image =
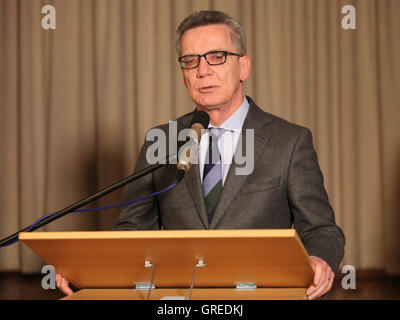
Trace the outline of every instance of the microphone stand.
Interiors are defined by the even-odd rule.
[[[81,207],[86,205],[102,197],[107,194],[120,188],[156,170],[157,170],[166,165],[166,163],[158,163],[144,169],[136,173],[131,175],[124,179],[94,194],[76,203],[71,205],[44,219],[32,227],[30,230],[31,231],[35,230],[51,222],[60,218],[65,215],[74,211]],[[1,240],[0,241],[0,247],[5,246],[18,239],[19,233],[27,230],[32,226],[28,226],[13,234]],[[178,174],[177,178],[178,182],[181,181],[185,173],[184,171],[178,169]]]

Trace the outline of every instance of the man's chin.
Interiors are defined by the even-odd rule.
[[[211,111],[221,109],[222,105],[197,105],[198,110],[201,111]]]
[[[220,99],[201,99],[195,104],[197,105],[199,110],[206,111],[210,111],[219,109],[225,105],[224,101],[223,101]]]

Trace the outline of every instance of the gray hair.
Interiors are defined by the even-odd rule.
[[[225,24],[231,28],[231,38],[232,42],[236,45],[238,52],[236,53],[243,55],[247,55],[246,42],[246,36],[245,31],[243,27],[237,20],[225,13],[218,11],[210,10],[206,10],[193,13],[183,20],[179,26],[176,31],[175,39],[175,43],[176,49],[178,56],[180,55],[180,42],[183,35],[187,30],[192,29],[196,27],[214,24]]]

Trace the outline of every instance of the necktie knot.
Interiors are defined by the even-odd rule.
[[[225,131],[225,129],[221,128],[217,128],[213,127],[211,128],[210,129],[210,134],[211,136],[216,138],[218,140],[220,137]]]
[[[212,127],[214,128],[210,128],[209,145],[209,154],[211,157],[211,153],[214,157],[212,163],[215,163],[215,160],[218,161],[220,157],[220,152],[218,146],[218,141],[219,139],[225,131],[226,130],[222,128],[218,128]]]

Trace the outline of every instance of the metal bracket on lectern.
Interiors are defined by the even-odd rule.
[[[150,298],[151,292],[155,287],[154,282],[154,278],[156,270],[156,266],[155,265],[150,263],[150,261],[146,260],[145,263],[145,268],[153,267],[153,270],[150,283],[136,283],[135,285],[135,289],[138,290],[148,290],[147,300],[151,299]]]
[[[146,291],[150,289],[150,283],[146,282],[142,282],[138,283],[135,283],[135,290],[146,290]],[[152,289],[156,288],[154,287],[156,286],[152,285]]]
[[[151,267],[153,267],[152,278],[151,276],[151,281],[150,283],[146,282],[141,282],[135,283],[135,290],[144,290],[148,291],[147,299],[149,300],[150,298],[151,290],[154,289],[155,289],[154,281],[154,277],[156,269],[156,266],[150,263],[151,262],[146,260],[145,262],[145,266],[146,268]]]
[[[203,261],[201,258],[195,266],[193,270],[191,286],[190,288],[189,295],[188,299],[191,300],[192,296],[192,293],[194,285],[195,276],[197,268],[206,266],[206,263],[205,265]]]
[[[257,289],[257,285],[255,283],[249,282],[244,282],[242,283],[236,283],[236,289],[239,290],[252,290]]]

